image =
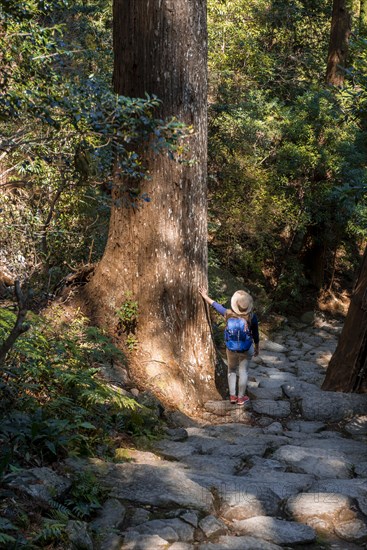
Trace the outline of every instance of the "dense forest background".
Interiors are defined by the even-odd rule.
[[[238,0],[229,2],[210,1],[208,8],[209,40],[209,236],[211,265],[225,267],[252,285],[258,295],[265,295],[279,312],[304,305],[305,294],[316,300],[324,291],[342,293],[352,281],[367,232],[365,160],[366,156],[365,89],[366,43],[358,5],[354,14],[349,54],[343,89],[326,84],[326,67],[332,8],[331,2],[295,1],[263,1],[245,2]],[[158,98],[131,99],[117,96],[111,91],[112,63],[111,8],[110,2],[59,2],[2,2],[1,27],[2,94],[0,99],[1,119],[1,264],[17,277],[29,280],[39,300],[53,293],[64,276],[99,259],[106,243],[114,158],[119,153],[122,173],[140,176],[144,169],[133,145],[155,132],[157,149],[179,158],[185,145],[179,121],[155,119],[154,109]]]
[[[111,1],[27,0],[21,3],[11,0],[0,1],[0,287],[2,306],[0,313],[0,342],[5,340],[18,320],[18,339],[3,363],[1,379],[0,476],[22,467],[43,466],[68,456],[92,455],[117,460],[116,448],[125,437],[146,439],[158,435],[160,409],[156,402],[132,400],[131,395],[106,382],[108,367],[125,364],[126,358],[102,329],[94,327],[81,312],[68,316],[64,307],[50,305],[65,285],[83,283],[105,249],[112,201],[111,189],[116,176],[134,182],[125,198],[133,210],[150,201],[149,192],[140,193],[139,180],[151,181],[139,152],[148,147],[181,163],[187,162],[186,138],[192,130],[174,118],[159,118],[160,97],[130,98],[116,95],[112,89],[113,58]],[[208,149],[209,214],[208,225],[210,290],[218,300],[227,299],[232,284],[248,287],[255,296],[261,322],[265,325],[269,313],[294,314],[317,307],[333,313],[344,312],[367,239],[366,163],[367,131],[367,39],[364,1],[350,3],[351,31],[341,85],[335,86],[326,75],[332,16],[331,0],[208,0],[209,63],[209,124]],[[104,495],[96,480],[88,474],[75,480],[66,506],[55,505],[48,519],[37,517],[23,502],[13,523],[0,518],[0,544],[13,544],[32,539],[36,547],[61,537],[68,517],[90,519]],[[138,321],[138,303],[130,295],[115,313],[127,353],[137,345],[128,328]],[[16,306],[13,294],[15,278],[19,280]]]

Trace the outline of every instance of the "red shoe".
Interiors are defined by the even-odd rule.
[[[237,405],[241,405],[240,406],[244,405],[250,401],[249,397],[247,396],[241,396],[243,397],[238,397],[237,401]]]
[[[231,395],[230,398],[230,403],[233,404],[237,404],[238,402],[237,397],[233,395]]]

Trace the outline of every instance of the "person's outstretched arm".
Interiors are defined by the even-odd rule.
[[[209,297],[205,288],[201,287],[199,288],[199,292],[204,300],[210,305],[212,305],[214,301]]]
[[[205,288],[201,287],[200,286],[199,291],[199,292],[204,300],[217,311],[220,315],[224,316],[226,312],[226,308],[223,306],[219,304],[209,297]]]

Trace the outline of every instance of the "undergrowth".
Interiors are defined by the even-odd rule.
[[[158,420],[155,412],[126,395],[119,387],[108,384],[101,376],[101,368],[126,361],[123,354],[99,328],[89,326],[86,318],[79,313],[71,320],[65,319],[61,311],[53,308],[52,313],[45,316],[28,313],[27,321],[31,326],[30,330],[18,338],[0,371],[0,496],[6,497],[0,509],[0,548],[34,548],[51,547],[66,536],[66,526],[69,521],[88,520],[96,513],[106,496],[92,473],[84,472],[73,477],[72,487],[62,501],[52,500],[37,520],[27,505],[9,505],[7,480],[25,468],[49,466],[54,467],[68,457],[95,457],[113,461],[116,447],[121,447],[121,438],[144,434],[154,437],[157,430]],[[15,321],[15,314],[9,309],[2,308],[0,312],[0,343],[6,338]]]

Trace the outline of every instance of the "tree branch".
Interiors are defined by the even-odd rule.
[[[27,313],[27,301],[28,295],[25,297],[21,288],[19,280],[16,280],[14,284],[15,288],[15,294],[18,305],[18,313],[16,321],[14,326],[7,338],[0,347],[0,365],[3,365],[7,354],[13,346],[15,342],[18,337],[29,329],[30,325],[24,323],[25,318]]]

